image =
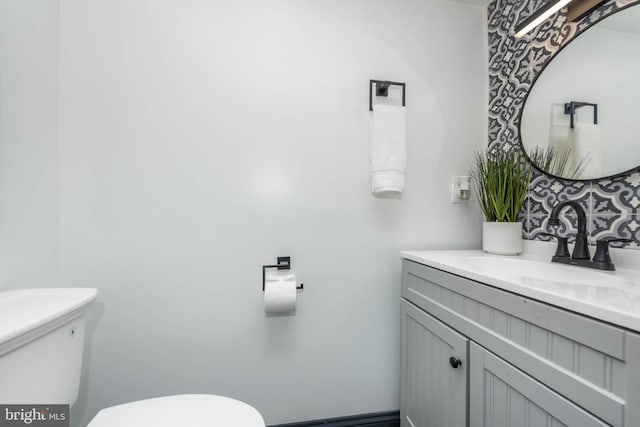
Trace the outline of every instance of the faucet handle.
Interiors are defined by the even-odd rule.
[[[613,263],[612,262],[609,252],[609,243],[616,242],[630,243],[634,240],[626,238],[605,238],[597,241],[596,248],[596,252],[593,258],[593,262]]]
[[[605,238],[605,239],[598,240],[601,241],[608,243],[616,242],[627,243],[631,243],[635,241],[633,239],[625,238]]]
[[[544,232],[540,232],[539,235],[547,236],[553,238],[557,239],[558,243],[554,257],[570,257],[568,246],[568,238],[557,235],[550,233]]]

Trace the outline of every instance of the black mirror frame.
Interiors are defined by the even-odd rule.
[[[640,6],[640,1],[625,5],[593,22],[589,25],[577,31],[575,35],[569,41],[565,43],[547,60],[533,80],[526,94],[523,99],[522,106],[519,113],[517,121],[518,135],[518,144],[528,162],[539,172],[555,179],[573,182],[593,183],[602,180],[607,180],[627,175],[638,169],[640,165],[635,166],[621,172],[606,176],[586,179],[573,179],[554,175],[537,167],[532,161],[524,147],[522,139],[522,128],[521,130],[522,118],[528,97],[540,76],[542,75],[546,68],[563,49],[568,46],[578,37],[593,26],[606,19],[633,6]]]

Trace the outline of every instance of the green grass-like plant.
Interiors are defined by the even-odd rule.
[[[590,155],[588,154],[579,159],[574,159],[572,154],[571,147],[560,149],[553,147],[544,147],[536,146],[529,154],[531,161],[537,168],[546,173],[559,177],[567,179],[580,179],[583,173],[591,161]]]
[[[516,150],[508,151],[498,150],[475,152],[471,172],[475,185],[478,200],[487,222],[516,222],[524,204],[532,177],[532,169],[522,153]]]

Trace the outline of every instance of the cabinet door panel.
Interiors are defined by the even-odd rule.
[[[468,342],[466,338],[408,302],[402,300],[401,305],[402,318],[401,353],[402,364],[401,409],[402,426],[407,427],[467,427]],[[450,363],[450,357],[460,360],[461,364],[455,368]]]
[[[471,341],[469,350],[470,364],[470,427],[511,427],[556,426],[601,427],[608,425],[593,416],[498,357]]]

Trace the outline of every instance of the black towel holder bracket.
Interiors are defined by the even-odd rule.
[[[266,270],[270,268],[276,268],[279,270],[287,270],[291,269],[291,262],[290,257],[277,257],[277,265],[262,265],[262,287],[263,293],[265,290]],[[295,288],[298,290],[304,289],[304,285],[302,283]]]
[[[564,104],[564,114],[570,115],[570,127],[572,130],[575,126],[575,114],[577,109],[583,107],[587,106],[593,108],[593,124],[598,124],[598,105],[593,103],[572,101]]]
[[[393,85],[402,87],[402,107],[406,106],[406,95],[406,84],[401,82],[386,81],[380,80],[370,80],[369,87],[369,111],[373,111],[373,94],[372,87],[375,83],[376,89],[376,96],[381,96],[388,97],[388,88]]]

